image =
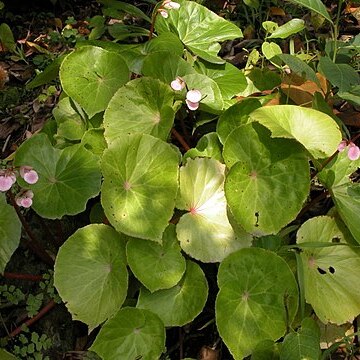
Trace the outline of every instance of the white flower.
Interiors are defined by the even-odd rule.
[[[169,16],[167,11],[163,9],[160,9],[159,11],[160,15],[164,18],[168,18],[168,16]]]
[[[176,10],[180,8],[180,4],[176,2],[169,0],[165,0],[163,3],[163,7],[166,9],[176,9]]]
[[[201,92],[198,90],[193,90],[195,89],[188,91],[186,95],[186,100],[187,100],[193,103],[197,103],[201,101],[202,96]]]
[[[190,109],[188,110],[193,110],[193,111],[198,109],[199,105],[199,102],[192,102],[186,99],[185,101],[187,106]]]
[[[176,79],[171,82],[171,88],[176,91],[179,91],[185,88],[185,81],[180,77],[176,77]]]

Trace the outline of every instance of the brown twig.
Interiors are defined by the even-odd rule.
[[[16,203],[14,196],[11,192],[11,190],[7,192],[9,196],[11,202],[17,214],[19,219],[21,222],[23,227],[29,238],[29,240],[25,240],[28,247],[43,261],[47,264],[51,266],[55,265],[54,264],[54,260],[51,257],[46,251],[41,244],[37,241],[28,224],[21,212],[17,204]]]
[[[43,280],[43,276],[39,275],[35,275],[29,274],[18,273],[4,272],[3,276],[8,279],[16,279],[34,281],[41,281]]]
[[[187,151],[191,149],[190,147],[181,135],[173,128],[172,128],[171,132],[172,134],[179,142],[183,147],[185,151]]]
[[[23,325],[25,325],[28,327],[37,321],[50,311],[56,304],[57,303],[53,300],[49,300],[51,301],[46,305],[33,317],[24,322],[23,324],[19,326],[8,335],[10,338],[15,336],[22,332],[23,330]]]

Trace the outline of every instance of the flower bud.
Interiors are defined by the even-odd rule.
[[[163,7],[166,9],[176,9],[176,10],[180,8],[180,4],[176,2],[170,0],[167,0],[163,1]]]
[[[37,173],[32,167],[26,166],[21,166],[19,172],[20,172],[20,176],[29,184],[34,184],[38,181],[38,177],[39,178]]]
[[[4,192],[9,190],[16,181],[16,178],[15,173],[9,170],[0,170],[0,191]]]
[[[167,11],[163,9],[160,9],[159,11],[160,15],[164,18],[168,18],[168,16],[169,16]]]
[[[337,150],[340,152],[342,152],[347,146],[347,140],[342,140],[338,146]]]
[[[349,145],[348,153],[348,157],[349,159],[354,161],[359,159],[360,155],[360,148],[357,146],[352,142],[350,142]]]
[[[176,79],[171,82],[171,88],[176,91],[179,91],[185,88],[185,81],[180,77],[176,77]]]
[[[200,91],[198,90],[193,90],[195,89],[188,91],[186,95],[186,100],[187,100],[192,103],[197,103],[201,101],[202,95]]]
[[[199,102],[192,102],[186,99],[185,101],[188,108],[193,111],[198,109],[199,105]]]
[[[29,208],[32,204],[32,199],[34,195],[32,191],[30,190],[25,190],[27,191],[22,191],[18,194],[15,197],[15,201],[17,205],[25,208]]]

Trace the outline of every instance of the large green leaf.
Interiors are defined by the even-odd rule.
[[[247,87],[247,82],[245,76],[242,71],[237,68],[233,65],[227,62],[224,64],[215,64],[203,61],[196,61],[196,70],[201,73],[208,76],[215,81],[218,85],[222,95],[223,99],[230,99],[242,91]]]
[[[293,332],[287,335],[284,340],[280,352],[280,360],[318,360],[321,354],[320,345],[320,330],[318,326],[315,321],[311,318],[305,318],[301,324],[301,328],[297,332]]]
[[[175,113],[172,107],[174,94],[169,85],[163,83],[156,79],[143,77],[143,78],[133,80],[118,90],[112,98],[106,111],[104,117],[105,137],[108,143],[110,143],[122,135],[137,133],[145,133],[150,134],[163,140],[166,140],[172,127]]]
[[[118,89],[129,80],[129,69],[122,57],[116,53],[105,50],[99,47],[89,46],[84,46],[69,54],[63,61],[60,68],[60,78],[63,88],[67,95],[74,99],[82,106],[89,117],[91,117],[97,113],[105,110],[111,98]]]
[[[230,209],[236,220],[247,232],[259,236],[276,233],[296,217],[307,197],[309,192],[309,166],[307,156],[301,145],[292,140],[277,138],[271,138],[269,130],[257,123],[251,123],[237,128],[229,135],[224,145],[223,156],[226,164],[230,169],[225,182],[225,193]]]
[[[205,7],[192,1],[180,1],[181,6],[178,10],[173,9],[168,12],[170,16],[166,19],[160,16],[157,17],[156,24],[156,29],[160,34],[171,31],[177,35],[187,48],[203,59],[210,62],[220,64],[226,62],[216,55],[220,49],[220,42],[237,38],[242,37],[242,32],[237,26],[215,14]]]
[[[266,339],[276,340],[283,336],[286,330],[293,320],[297,311],[298,301],[298,289],[296,281],[292,272],[287,264],[282,258],[271,252],[260,248],[248,248],[229,255],[220,265],[218,275],[218,284],[220,289],[216,301],[216,322],[220,335],[236,360],[240,360],[251,353],[258,343]]]
[[[346,230],[340,229],[336,222],[333,218],[326,216],[312,218],[302,225],[297,234],[297,243],[302,248],[301,257],[304,280],[305,298],[307,302],[311,304],[316,314],[323,323],[332,322],[337,324],[341,324],[351,320],[360,313],[360,279],[358,275],[360,271],[360,254],[359,249],[349,246],[347,242],[349,235]]]
[[[312,11],[313,11],[319,14],[329,21],[331,24],[332,22],[331,18],[324,4],[321,0],[292,0],[290,1],[294,3],[305,7]]]
[[[128,307],[119,310],[117,314],[106,322],[100,331],[90,349],[100,355],[103,360],[110,360],[130,359],[153,360],[158,359],[165,348],[165,329],[163,324],[157,315],[148,310]]]
[[[102,160],[102,166],[104,181],[102,186],[101,201],[106,215],[113,226],[119,231],[131,236],[161,242],[162,235],[173,213],[178,185],[178,154],[170,145],[150,135],[142,134],[132,134],[134,135],[120,136],[114,140],[104,152]]]
[[[21,233],[21,223],[13,207],[7,204],[5,196],[3,193],[0,193],[0,255],[0,273],[4,272],[6,265],[10,259],[12,255],[19,245]]]
[[[321,57],[319,62],[318,69],[330,82],[334,86],[338,87],[339,92],[346,92],[350,90],[353,85],[360,85],[360,78],[358,73],[353,67],[348,64],[337,64],[332,61],[329,57],[324,56]]]
[[[350,177],[360,166],[360,159],[353,161],[348,158],[346,149],[344,151],[337,154],[331,162],[326,165],[318,175],[319,180],[328,188],[338,211],[342,219],[348,227],[355,239],[360,243],[360,229],[358,225],[360,221],[360,184],[351,182]]]
[[[182,77],[187,74],[196,73],[193,67],[187,62],[179,56],[168,51],[159,51],[150,54],[146,57],[143,64],[142,71],[143,75],[158,79],[165,83],[170,85],[171,81],[173,81],[177,76]]]
[[[22,144],[16,152],[15,159],[15,165],[18,166],[24,165],[33,167],[39,175],[39,181],[32,186],[20,181],[22,185],[31,189],[34,193],[33,204],[32,208],[40,215],[47,218],[60,218],[65,215],[74,215],[84,210],[89,199],[96,196],[100,192],[101,176],[97,157],[80,145],[74,145],[61,150],[54,148],[45,134],[39,134],[33,136]]]
[[[336,150],[342,138],[340,130],[336,123],[330,116],[316,110],[292,105],[278,105],[259,108],[250,114],[251,119],[260,123],[272,131],[272,137],[294,138],[304,146],[314,158],[323,158],[331,156]]]
[[[124,237],[109,226],[101,224],[91,224],[76,231],[61,247],[58,253],[55,264],[54,283],[62,299],[66,304],[74,319],[78,319],[87,324],[92,328],[97,326],[108,318],[115,314],[126,298],[128,281],[128,276],[126,267],[125,244]]]
[[[305,20],[295,18],[293,19],[292,19],[286,23],[280,26],[275,29],[270,36],[268,36],[269,39],[276,38],[286,39],[288,37],[301,31],[305,28],[304,21]]]
[[[235,232],[228,219],[227,214],[227,206],[224,191],[224,176],[225,166],[216,160],[207,158],[197,158],[193,160],[188,158],[186,165],[180,169],[180,190],[176,204],[177,208],[189,212],[181,217],[176,228],[181,247],[187,253],[194,258],[206,262],[220,262],[229,254],[243,247],[247,247],[251,244],[252,236],[239,229]]]
[[[128,263],[134,275],[141,281],[144,286],[152,292],[162,289],[167,289],[173,287],[179,282],[183,275],[186,267],[185,260],[181,253],[181,249],[176,238],[175,225],[169,224],[163,235],[162,245],[149,241],[138,239],[130,239],[127,243],[126,248]]]
[[[150,310],[159,316],[166,326],[182,326],[193,320],[202,310],[206,302],[208,293],[208,285],[204,274],[199,265],[187,260],[186,271],[180,282],[172,288],[158,291],[154,293],[150,293],[147,289],[142,288],[138,299],[137,307]]]
[[[0,351],[0,358],[3,360],[17,360],[16,356],[15,356],[11,354],[5,350],[1,348]]]

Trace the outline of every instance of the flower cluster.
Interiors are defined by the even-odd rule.
[[[12,168],[9,168],[0,170],[0,192],[4,192],[10,190],[12,186],[16,183],[18,173],[22,179],[23,178],[26,183],[30,184],[34,184],[38,181],[39,177],[36,171],[32,167],[28,166],[21,166],[18,172]],[[32,191],[26,189],[22,189],[15,197],[16,204],[23,207],[28,208],[32,205],[32,199],[34,195]]]
[[[200,102],[202,98],[202,95],[200,91],[196,89],[192,89],[187,91],[185,100],[187,107],[191,110],[197,110],[199,106]],[[180,91],[184,89],[186,85],[185,81],[180,77],[176,77],[176,79],[171,82],[171,88],[176,91]]]
[[[158,11],[162,17],[167,18],[168,18],[169,15],[167,10],[176,9],[176,10],[180,8],[180,4],[176,2],[169,0],[164,0],[161,6],[158,10]]]
[[[347,154],[349,159],[355,161],[353,160],[358,160],[360,157],[360,148],[351,141],[346,140],[342,140],[339,145],[338,147],[338,151],[341,152],[348,148],[348,150]]]

